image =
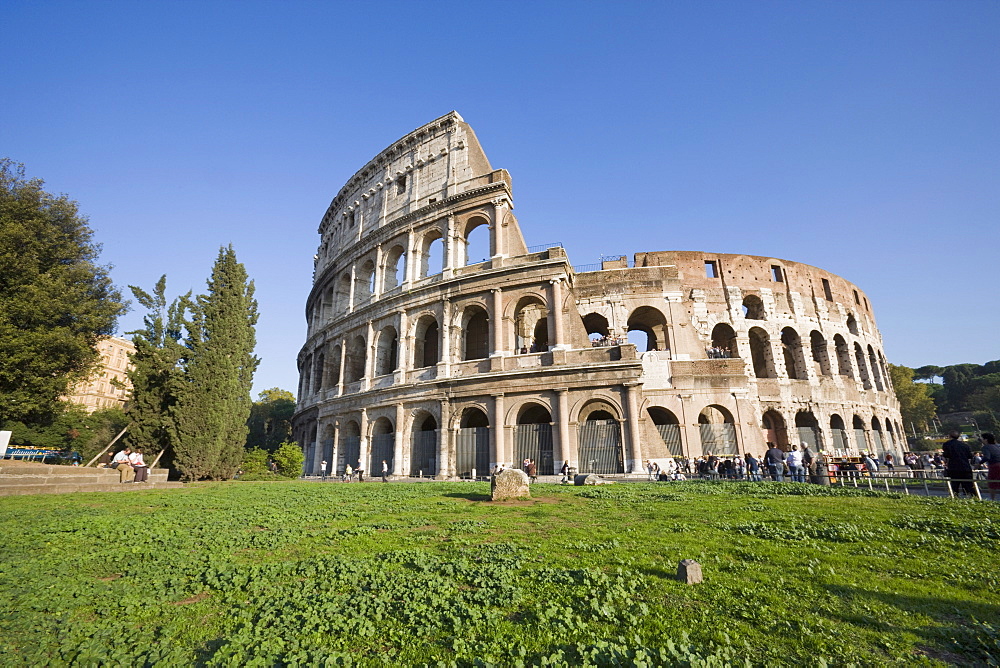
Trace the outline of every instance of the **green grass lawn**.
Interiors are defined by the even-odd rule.
[[[985,664],[1000,662],[1000,529],[994,504],[771,483],[628,484],[594,488],[535,485],[531,500],[492,504],[487,483],[327,484],[291,482],[205,484],[172,491],[0,498],[0,665],[491,665],[662,665]],[[679,559],[701,561],[706,582],[691,587],[673,580]]]

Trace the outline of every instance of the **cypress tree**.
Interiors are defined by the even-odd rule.
[[[259,361],[253,354],[255,346],[255,326],[258,317],[253,285],[231,246],[221,248],[208,283],[208,295],[199,295],[191,308],[192,318],[187,323],[187,356],[183,381],[179,384],[173,422],[176,428],[175,465],[186,479],[225,479],[233,476],[240,465],[248,432],[247,423],[252,403],[250,397],[253,375]]]
[[[129,421],[128,441],[149,453],[166,451],[166,461],[171,462],[175,437],[173,416],[177,392],[183,378],[181,363],[187,350],[180,343],[184,327],[184,314],[190,302],[190,293],[176,299],[168,306],[166,298],[166,275],[159,279],[151,295],[135,286],[129,286],[137,301],[148,311],[144,318],[144,328],[131,332],[136,350],[131,357],[132,367],[127,373],[133,387],[128,414]]]

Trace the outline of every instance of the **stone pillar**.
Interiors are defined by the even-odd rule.
[[[391,472],[393,476],[404,476],[407,469],[408,459],[404,463],[404,441],[405,413],[403,403],[397,403],[395,407],[395,433],[393,463],[393,467]]]
[[[492,224],[490,225],[491,237],[491,251],[493,257],[506,257],[508,253],[507,245],[504,230],[504,221],[509,210],[509,203],[505,197],[499,197],[492,200],[494,207]]]
[[[492,339],[492,348],[491,357],[497,357],[506,355],[503,340],[502,291],[499,287],[491,290],[492,295],[490,316]]]
[[[360,447],[359,458],[366,473],[371,476],[373,467],[370,466],[369,457],[368,422],[367,412],[367,408],[362,408],[360,418]]]
[[[624,385],[626,396],[627,416],[630,459],[627,463],[626,470],[632,473],[641,472],[643,468],[641,441],[639,426],[638,403],[637,399],[639,383],[626,383]]]
[[[557,400],[556,404],[557,412],[557,447],[554,447],[553,458],[554,473],[558,473],[564,460],[569,460],[570,466],[577,467],[576,457],[571,449],[570,439],[569,418],[568,388],[555,388]]]
[[[348,306],[347,311],[352,312],[355,305],[355,300],[357,273],[357,269],[356,264],[352,264],[351,269],[351,276],[349,293],[348,298]]]
[[[446,220],[443,241],[443,278],[450,277],[454,271],[455,235],[455,220],[453,215],[449,215]]]
[[[361,387],[362,391],[369,389],[371,380],[374,376],[376,348],[373,323],[369,319],[367,326],[366,348],[367,352],[365,362],[364,374]]]
[[[452,469],[450,453],[451,442],[450,415],[450,401],[446,398],[441,400],[440,405],[439,445],[438,458],[438,470],[436,479],[446,479],[452,475]]]
[[[318,437],[319,435],[319,426],[317,421],[312,421],[310,424],[309,430],[311,441],[313,445],[313,451],[312,474],[315,474],[319,469],[319,465],[322,460],[322,456],[321,445]]]
[[[411,339],[408,335],[407,331],[408,327],[408,319],[405,311],[402,310],[398,312],[397,327],[398,334],[397,343],[397,368],[394,381],[397,385],[405,382],[407,373],[412,366],[411,353]]]
[[[493,410],[491,435],[493,440],[492,459],[490,466],[492,471],[496,464],[507,463],[507,459],[505,449],[505,421],[504,394],[497,394],[493,396]]]
[[[551,308],[549,309],[552,323],[551,340],[550,349],[557,350],[562,350],[568,347],[565,343],[564,338],[564,332],[561,283],[564,279],[561,277],[550,281],[551,289]]]
[[[341,342],[341,350],[339,364],[340,371],[338,376],[337,392],[338,396],[343,395],[343,391],[345,382],[345,375],[346,371],[345,367],[347,344],[347,340],[343,339]]]
[[[451,352],[450,301],[446,299],[442,301],[442,316],[440,328],[441,339],[440,356],[440,360],[438,366],[438,378],[446,377],[449,375],[449,371],[451,360]]]
[[[413,246],[414,238],[413,231],[411,228],[407,233],[404,270],[403,290],[410,290],[415,274],[414,264],[417,254]]]
[[[381,295],[385,278],[384,273],[384,268],[382,265],[383,258],[382,249],[382,245],[378,244],[375,249],[376,253],[375,259],[373,287],[372,294],[372,300],[378,299]]]

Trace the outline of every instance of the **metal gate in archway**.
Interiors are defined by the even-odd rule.
[[[380,475],[382,470],[382,462],[386,461],[389,473],[393,471],[393,462],[395,439],[395,433],[388,433],[386,434],[376,434],[372,436],[371,443],[369,474],[373,476]]]
[[[353,470],[357,467],[360,459],[360,436],[342,436],[341,439],[336,472],[343,472],[349,464]]]
[[[810,449],[813,454],[817,452],[822,448],[820,447],[821,441],[819,431],[819,429],[815,427],[800,427],[796,427],[799,440],[799,444],[805,443]]]
[[[590,420],[580,424],[579,431],[578,469],[580,473],[615,474],[625,472],[622,448],[621,431],[620,423],[615,420]]]
[[[489,467],[490,459],[489,453],[490,431],[489,427],[470,427],[458,429],[456,444],[456,473],[461,478],[471,478],[474,469],[477,478],[490,475]]]
[[[413,447],[411,456],[410,475],[415,476],[437,475],[437,455],[439,430],[415,431],[413,437]]]
[[[735,427],[732,423],[708,424],[699,424],[703,453],[717,455],[738,455],[738,448]]]
[[[676,457],[681,457],[684,455],[680,431],[680,426],[677,424],[657,424],[656,428],[663,442],[671,456]]]
[[[548,423],[531,423],[529,424],[517,424],[514,430],[514,466],[519,467],[525,458],[535,460],[537,473],[548,476],[554,472],[553,459],[552,425]]]

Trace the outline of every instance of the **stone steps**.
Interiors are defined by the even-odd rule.
[[[180,487],[184,484],[177,482],[168,482],[168,470],[160,468],[149,470],[148,482],[140,483],[121,483],[118,471],[102,468],[89,468],[4,460],[0,464],[0,496],[32,494],[46,494],[80,492],[130,491],[145,489],[163,489]]]

